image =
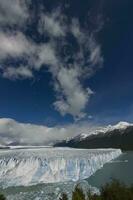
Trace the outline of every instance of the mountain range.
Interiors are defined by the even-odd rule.
[[[56,143],[55,146],[62,147],[84,148],[92,149],[95,148],[119,148],[123,150],[133,150],[133,124],[132,124],[125,122],[120,122],[114,126],[110,125],[103,128],[98,128],[94,130],[89,130],[85,133],[80,134],[77,136],[63,141],[59,143]]]

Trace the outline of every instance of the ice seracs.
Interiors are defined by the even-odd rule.
[[[121,150],[117,149],[99,149],[95,150],[83,149],[58,148],[57,148],[48,148],[44,149],[32,149],[10,150],[5,150],[7,151],[1,150],[0,153],[0,184],[4,187],[24,185],[30,185],[42,183],[53,183],[57,182],[76,181],[85,179],[89,177],[93,174],[99,169],[106,163],[116,158],[121,154]]]

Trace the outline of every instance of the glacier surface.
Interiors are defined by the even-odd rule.
[[[45,148],[43,149],[26,149],[4,150],[0,150],[0,186],[4,188],[14,186],[25,186],[38,184],[43,183],[54,183],[59,182],[76,181],[85,179],[89,177],[93,174],[99,169],[106,163],[116,158],[121,154],[121,150],[117,149],[92,149],[94,150],[86,149],[81,149],[59,148]]]

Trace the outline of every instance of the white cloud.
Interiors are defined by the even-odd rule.
[[[14,57],[12,58],[19,57],[25,55],[30,54],[34,47],[33,47],[31,43],[25,36],[25,35],[20,32],[10,33],[8,33],[0,32],[0,57],[1,59],[5,59],[9,57]]]
[[[55,48],[51,43],[47,43],[49,44],[44,44],[39,46],[38,48],[37,46],[37,55],[38,59],[37,57],[35,68],[40,68],[43,67],[41,66],[45,64],[48,65],[56,67],[55,66],[57,65],[58,61],[58,59],[56,55]]]
[[[102,66],[103,64],[103,58],[101,54],[101,46],[98,44],[97,43],[94,38],[94,36],[91,36],[90,39],[89,47],[90,49],[90,62],[92,65],[93,66],[97,65]]]
[[[62,13],[61,9],[57,8],[48,13],[43,13],[40,10],[40,21],[38,29],[44,36],[48,34],[49,38],[47,42],[36,43],[33,38],[31,39],[25,35],[20,30],[15,32],[11,30],[5,32],[0,30],[0,60],[2,61],[10,58],[11,59],[21,58],[25,61],[26,65],[21,64],[21,63],[17,66],[9,66],[2,64],[0,68],[2,73],[3,77],[11,79],[28,78],[33,78],[35,70],[39,71],[43,66],[47,67],[53,78],[53,87],[56,94],[56,99],[54,103],[54,107],[63,115],[70,114],[76,119],[86,116],[85,109],[90,98],[93,93],[89,87],[84,87],[82,83],[84,79],[88,78],[95,73],[98,68],[102,66],[103,62],[103,58],[101,54],[101,48],[95,39],[95,32],[90,34],[86,29],[82,28],[78,19],[73,19],[68,23],[64,19],[68,18]],[[17,16],[22,15],[26,12],[27,17],[27,9],[25,2],[19,9],[19,3],[21,6],[22,1],[18,1],[15,7],[11,8],[11,14],[14,18],[15,12]],[[74,45],[66,37],[68,33],[72,35],[75,40],[77,44],[77,49],[73,48]],[[1,2],[0,0],[0,5],[5,6],[4,8],[8,5]],[[17,1],[16,0],[13,1],[13,3]],[[5,24],[7,23],[3,21]]]
[[[88,130],[89,127],[91,127],[91,125],[85,124],[80,125],[75,124],[62,127],[53,127],[51,128],[46,126],[30,124],[20,123],[12,119],[4,118],[0,118],[0,144],[7,145],[11,143],[25,144],[32,145],[45,145],[52,144],[53,142],[69,138],[75,136]]]
[[[40,19],[39,25],[38,29],[40,33],[45,33],[43,32],[47,33],[46,32],[52,36],[57,37],[64,36],[65,34],[66,25],[63,22],[63,14],[61,12],[60,8],[53,10],[52,13],[49,13],[41,14]]]
[[[10,79],[16,79],[23,78],[21,79],[31,78],[33,77],[33,73],[32,72],[28,67],[24,66],[21,66],[16,68],[12,67],[8,67],[4,70],[3,75],[3,77]]]
[[[79,80],[78,81],[79,75],[78,71],[76,67],[75,68],[67,69],[62,67],[59,72],[57,76],[58,84],[58,88],[57,88],[60,95],[59,98],[59,100],[54,103],[55,106],[57,110],[59,110],[64,116],[67,112],[68,113],[72,115],[76,118],[76,117],[80,118],[84,115],[82,111],[83,111],[88,101],[88,98],[90,94],[87,91],[87,90],[82,87]]]
[[[17,25],[19,26],[23,24],[27,19],[29,15],[28,12],[28,6],[27,4],[31,1],[21,0],[0,0],[0,24],[5,26],[6,25]]]
[[[84,42],[85,36],[85,31],[84,33],[82,29],[81,31],[81,29],[78,19],[74,18],[72,19],[72,23],[70,27],[71,29],[71,31],[73,34],[77,39],[80,43]]]

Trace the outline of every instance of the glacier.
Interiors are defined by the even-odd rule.
[[[4,150],[0,150],[0,186],[4,188],[14,186],[26,186],[44,183],[54,183],[61,182],[76,181],[86,179],[92,175],[106,163],[118,157],[122,153],[120,149],[92,149],[94,150],[86,149],[82,149],[60,148],[42,148],[40,149],[22,149]]]

